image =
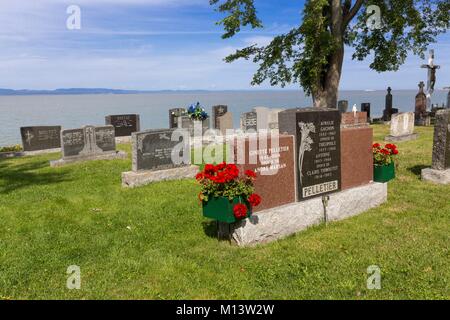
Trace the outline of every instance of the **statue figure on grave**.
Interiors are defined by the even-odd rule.
[[[428,92],[427,97],[430,98],[434,91],[436,80],[436,70],[441,68],[440,67],[440,66],[434,64],[434,50],[430,50],[430,54],[427,65],[423,65],[420,67],[428,69],[428,75],[427,90]]]

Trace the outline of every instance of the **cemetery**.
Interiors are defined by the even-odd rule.
[[[200,142],[200,164],[194,161],[196,151],[192,142],[192,125],[185,126],[186,109],[169,110],[168,128],[142,130],[137,123],[125,133],[131,142],[116,143],[115,134],[124,128],[120,115],[107,117],[108,126],[87,126],[77,129],[31,127],[21,130],[26,147],[42,153],[0,160],[3,175],[0,186],[3,196],[0,205],[5,216],[4,228],[26,228],[36,214],[45,214],[42,228],[32,229],[30,246],[13,242],[20,249],[10,258],[40,247],[38,255],[46,256],[48,268],[54,268],[51,261],[61,259],[72,250],[85,250],[82,259],[98,269],[100,260],[118,270],[126,267],[131,258],[141,274],[151,278],[157,286],[151,288],[122,285],[122,293],[91,293],[88,297],[155,296],[162,290],[170,297],[183,287],[183,297],[230,297],[240,291],[230,290],[231,282],[218,291],[211,276],[217,266],[225,270],[224,277],[232,276],[236,267],[242,270],[237,277],[250,296],[255,297],[258,286],[270,286],[278,297],[290,297],[297,294],[307,297],[318,292],[308,287],[311,280],[325,286],[326,263],[316,266],[318,272],[308,277],[308,282],[288,293],[285,287],[291,268],[281,263],[283,256],[277,253],[281,245],[286,252],[295,252],[299,262],[312,257],[319,263],[329,255],[335,256],[338,270],[358,267],[359,262],[344,259],[348,252],[360,252],[364,261],[387,246],[407,253],[400,260],[389,253],[381,260],[393,268],[406,262],[407,256],[415,256],[425,269],[430,258],[425,241],[411,247],[408,239],[425,234],[437,243],[446,241],[437,233],[431,237],[431,229],[446,233],[449,205],[449,114],[447,110],[436,111],[435,126],[414,126],[414,113],[393,113],[389,124],[370,125],[369,106],[365,105],[364,111],[307,108],[285,109],[255,108],[241,116],[240,130],[232,131],[232,117],[224,121],[231,107],[222,105],[213,108],[211,124],[224,139],[206,143],[212,145],[220,141],[226,145],[224,161],[208,164],[201,157],[206,145]],[[206,256],[214,263],[205,267],[211,275],[192,271],[198,262]],[[376,171],[388,161],[393,174],[386,179]],[[59,248],[37,240],[52,237],[65,244]],[[44,284],[38,278],[47,276],[40,271],[32,276],[35,290]],[[76,297],[56,288],[47,297]],[[354,294],[330,290],[323,296],[350,297]],[[368,297],[388,297],[393,291],[374,293],[361,290]],[[258,279],[267,267],[280,281],[269,278]],[[12,219],[19,213],[28,218],[15,227]],[[208,291],[205,296],[191,281],[201,281]],[[183,268],[176,273],[160,266],[167,263]],[[429,286],[430,297],[436,297],[439,285]],[[392,289],[403,279],[398,275],[393,278]],[[61,233],[63,225],[71,232],[70,238]],[[22,207],[33,199],[39,199],[33,207]],[[164,250],[178,252],[175,261]],[[361,251],[367,242],[375,251]],[[441,262],[439,255],[431,257],[434,265]],[[69,212],[79,218],[66,222]],[[33,297],[33,293],[21,290],[23,297]],[[429,207],[430,196],[439,210]],[[170,275],[171,280],[165,283],[157,280]],[[422,297],[419,293],[409,292],[407,297]],[[219,181],[214,190],[208,181]],[[199,123],[199,131],[204,132],[205,124]],[[247,269],[257,270],[250,278]],[[412,236],[410,228],[420,230]],[[388,156],[381,151],[393,149]],[[33,143],[35,135],[43,138]],[[101,275],[97,275],[94,282],[101,281]],[[263,253],[266,258],[253,259]],[[229,203],[230,193],[236,197]],[[157,259],[149,252],[158,252]],[[110,286],[97,284],[106,290]]]
[[[16,89],[0,89],[0,108],[12,114],[2,128],[0,151],[0,300],[52,299],[57,300],[251,300],[304,300],[333,299],[352,300],[449,299],[450,169],[450,87],[437,86],[437,75],[447,69],[435,63],[435,51],[429,45],[448,42],[442,35],[449,29],[449,1],[305,1],[301,11],[286,3],[268,2],[257,8],[257,1],[209,0],[209,5],[167,1],[108,4],[90,1],[75,9],[62,31],[55,26],[63,20],[50,18],[52,10],[62,9],[56,4],[27,8],[23,17],[18,6],[2,6],[7,18],[9,10],[25,21],[28,16],[47,19],[53,24],[22,25],[27,32],[5,36],[5,77]],[[210,307],[191,307],[183,302],[176,314],[209,316]],[[414,71],[395,75],[411,53],[422,59]],[[214,39],[222,28],[222,42],[243,31],[246,35],[225,45]],[[362,67],[389,74],[385,77],[363,74]],[[401,83],[400,78],[419,71],[424,74]],[[48,90],[41,88],[59,83],[73,87]],[[214,7],[214,28],[205,9]],[[123,16],[105,20],[104,7],[109,14]],[[248,73],[254,73],[250,83],[243,83]],[[232,68],[228,64],[239,60],[243,62]],[[347,55],[355,61],[349,69]],[[17,89],[25,83],[33,88]],[[109,30],[112,20],[118,29]],[[277,85],[284,90],[269,90]],[[351,71],[343,76],[344,67]]]

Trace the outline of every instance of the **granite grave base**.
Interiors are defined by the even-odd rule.
[[[28,156],[44,155],[45,154],[56,153],[61,152],[61,148],[53,148],[55,149],[51,149],[32,151],[28,151],[10,152],[6,152],[0,153],[0,159],[8,158],[12,158]]]
[[[141,171],[133,172],[135,171],[125,172],[122,173],[122,187],[129,188],[133,188],[150,184],[151,183],[160,181],[175,180],[191,178],[194,178],[199,171],[198,166],[191,165],[193,166],[186,166],[168,169],[164,170],[145,171]]]
[[[437,184],[450,184],[450,169],[444,170],[438,170],[430,168],[426,168],[421,171],[421,176],[422,180],[431,182]]]
[[[273,241],[286,237],[306,229],[311,226],[320,224],[326,221],[336,221],[357,215],[370,209],[378,206],[387,201],[387,183],[371,183],[366,185],[342,191],[329,195],[329,199],[326,211],[321,197],[311,199],[261,211],[252,215],[252,217],[234,224],[219,224],[219,228],[218,233],[222,239],[227,238],[239,246],[250,246]]]
[[[390,142],[399,142],[415,140],[419,137],[419,134],[415,133],[406,135],[398,136],[394,136],[390,135],[386,136],[384,140]]]
[[[56,161],[50,161],[50,166],[53,167],[59,167],[71,164],[78,163],[95,160],[107,160],[124,159],[128,159],[128,155],[126,152],[122,151],[115,151],[111,152],[106,152],[102,154],[99,154],[87,156],[76,156],[64,159],[54,160]]]

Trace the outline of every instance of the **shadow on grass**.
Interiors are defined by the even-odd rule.
[[[0,194],[7,194],[25,187],[35,185],[48,185],[67,181],[66,173],[58,172],[32,172],[49,166],[48,161],[43,160],[41,161],[35,161],[18,165],[14,164],[14,162],[8,162],[7,159],[0,159]]]
[[[207,236],[211,238],[217,238],[217,234],[218,230],[217,221],[207,221],[209,222],[204,222],[202,223],[204,231]]]
[[[408,170],[414,174],[415,175],[419,177],[421,176],[421,173],[422,169],[428,168],[430,166],[421,165],[417,165],[412,167],[407,168],[407,170]]]

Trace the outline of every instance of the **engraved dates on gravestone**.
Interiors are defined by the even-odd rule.
[[[24,151],[34,151],[52,149],[61,147],[61,135],[60,137],[61,130],[61,126],[36,126],[32,127],[22,127],[21,132],[22,142]]]
[[[189,141],[172,141],[172,135],[175,130],[167,129],[162,129],[160,130],[151,130],[135,133],[132,136],[132,170],[135,172],[142,170],[161,170],[184,166],[188,164],[185,163],[177,164],[173,162],[172,153],[175,152],[182,158],[190,156],[183,153],[188,151]]]
[[[129,114],[125,115],[110,115],[105,118],[106,125],[113,125],[115,129],[115,137],[131,136],[132,133],[140,130],[140,119],[139,115],[135,114]]]
[[[104,126],[100,127],[86,126],[85,127],[78,129],[63,130],[61,134],[63,158],[90,156],[101,155],[108,152],[115,153],[115,131],[113,126]]]
[[[317,111],[309,108],[296,113],[297,133],[296,132],[297,155],[296,159],[297,171],[298,199],[305,200],[314,197],[324,195],[341,190],[340,146],[340,127],[341,117],[339,111],[335,111],[331,109]]]
[[[251,130],[256,132],[257,128],[257,113],[255,112],[246,112],[248,113],[243,113],[241,116],[241,129],[245,132],[249,131]]]

